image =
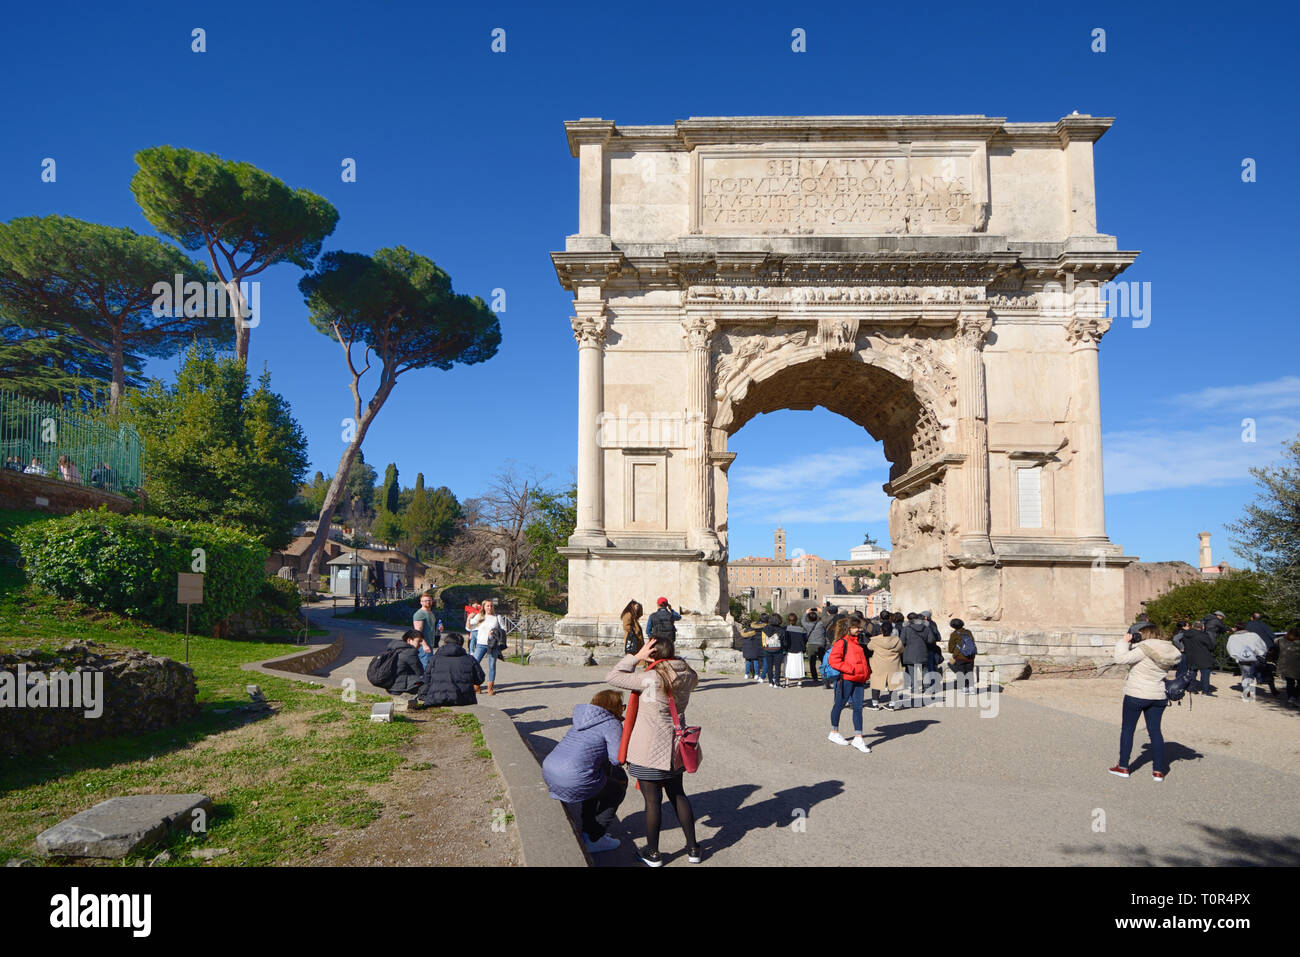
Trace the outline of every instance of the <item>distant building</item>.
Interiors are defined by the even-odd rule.
[[[760,608],[767,602],[777,609],[796,603],[821,603],[826,598],[855,592],[855,576],[849,574],[849,569],[866,569],[875,577],[864,582],[868,589],[880,590],[872,584],[889,569],[890,551],[865,544],[851,549],[849,559],[826,559],[816,555],[798,553],[793,559],[786,556],[786,532],[779,526],[774,533],[773,557],[750,556],[728,561],[728,595],[749,602],[751,608]]]

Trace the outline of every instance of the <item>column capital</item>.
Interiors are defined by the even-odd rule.
[[[956,336],[960,345],[978,351],[982,349],[992,328],[993,320],[986,314],[976,314],[964,313],[958,315],[956,322]]]
[[[701,315],[686,315],[681,318],[682,334],[691,349],[707,350],[710,344],[710,340],[717,327],[717,323],[711,318]]]
[[[1075,316],[1065,325],[1066,337],[1069,343],[1077,347],[1097,347],[1101,339],[1111,326],[1112,320],[1106,317],[1086,316]]]
[[[575,315],[570,318],[574,337],[580,348],[587,347],[604,347],[605,335],[608,323],[606,312],[606,302],[602,299],[581,295],[586,290],[579,290],[579,299],[574,302]]]

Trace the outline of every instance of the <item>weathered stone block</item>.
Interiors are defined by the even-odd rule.
[[[36,839],[37,846],[45,855],[67,857],[122,858],[140,848],[161,840],[170,830],[189,827],[198,809],[205,817],[212,812],[212,803],[206,795],[192,793],[177,795],[130,795],[106,800],[42,832]]]

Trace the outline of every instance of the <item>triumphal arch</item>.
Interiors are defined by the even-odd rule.
[[[1109,326],[1098,290],[1136,258],[1097,228],[1092,147],[1113,120],[1075,114],[1050,122],[1012,122],[982,115],[692,118],[669,125],[624,126],[598,118],[565,123],[569,146],[580,167],[578,230],[552,258],[561,284],[573,294],[572,328],[578,351],[577,529],[568,544],[570,609],[538,661],[618,654],[623,641],[617,613],[633,598],[650,610],[660,594],[684,612],[678,645],[687,657],[726,659],[732,635],[726,588],[728,438],[758,413],[823,406],[852,420],[882,442],[888,459],[894,607],[966,619],[986,649],[1054,656],[1097,655],[1123,627],[1123,566],[1134,560],[1107,539],[1104,519],[1097,346]]]

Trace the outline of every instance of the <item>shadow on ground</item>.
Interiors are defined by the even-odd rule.
[[[1080,847],[1060,846],[1061,853],[1091,859],[1078,862],[1110,866],[1118,865],[1143,867],[1160,866],[1195,867],[1300,866],[1300,837],[1291,835],[1259,834],[1234,827],[1218,827],[1196,822],[1203,843],[1199,846],[1185,845],[1181,847],[1162,849],[1117,842],[1113,845]]]

